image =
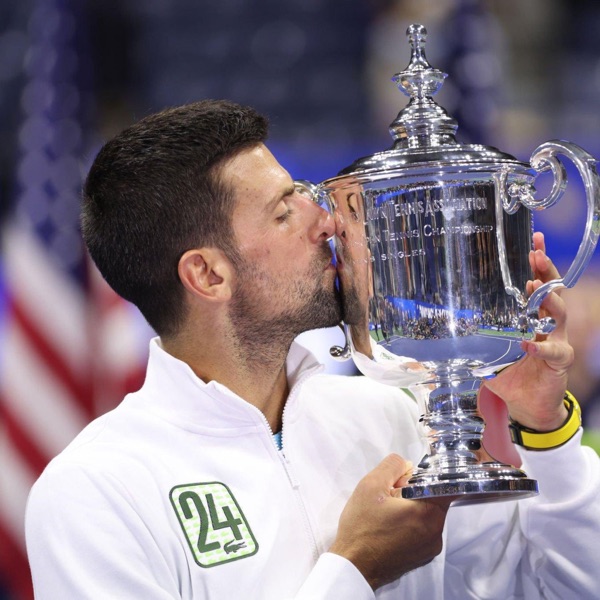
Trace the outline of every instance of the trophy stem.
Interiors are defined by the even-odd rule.
[[[454,496],[453,505],[494,501],[520,499],[538,494],[537,481],[528,478],[524,472],[516,467],[499,462],[490,457],[483,447],[482,438],[485,424],[477,405],[477,390],[471,389],[460,391],[460,382],[438,383],[428,395],[422,421],[428,433],[430,452],[421,462],[402,493],[404,498],[417,499]],[[472,381],[463,383],[472,385]]]

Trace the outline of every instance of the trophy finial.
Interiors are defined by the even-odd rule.
[[[427,60],[425,53],[427,30],[422,24],[412,24],[407,29],[406,34],[411,47],[411,59],[406,69],[395,75],[392,79],[401,91],[410,98],[409,104],[402,110],[390,127],[390,131],[395,140],[395,147],[406,147],[411,148],[437,146],[450,143],[456,143],[455,134],[458,126],[455,120],[431,98],[439,91],[447,74],[432,67]]]
[[[418,23],[414,23],[409,25],[406,31],[406,35],[409,37],[409,42],[414,48],[414,44],[417,40],[425,42],[427,34],[427,29],[422,25]]]
[[[431,65],[428,62],[425,55],[425,48],[427,36],[427,30],[423,25],[417,24],[411,24],[406,31],[406,35],[411,46],[411,60],[408,68],[413,70],[420,69],[431,69]]]

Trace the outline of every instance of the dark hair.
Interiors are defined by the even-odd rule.
[[[211,246],[220,248],[230,257],[237,256],[231,228],[232,194],[219,178],[219,165],[242,150],[264,141],[267,137],[268,121],[253,109],[225,101],[206,100],[163,111],[145,118],[126,129],[103,147],[95,159],[84,186],[82,216],[82,232],[90,254],[105,279],[118,294],[135,304],[160,336],[169,336],[177,332],[185,317],[184,290],[177,273],[178,261],[184,252],[194,247]]]

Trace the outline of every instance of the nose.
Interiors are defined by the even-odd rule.
[[[328,240],[334,236],[336,230],[334,218],[331,213],[316,204],[313,205],[317,211],[317,216],[315,224],[311,229],[310,237],[314,236],[314,240],[317,242]]]
[[[309,227],[309,235],[311,240],[315,242],[321,242],[332,238],[336,229],[334,219],[330,212],[322,207],[321,199],[316,185],[304,180],[296,180],[294,184],[297,192],[307,200],[306,205],[311,215],[311,219]]]

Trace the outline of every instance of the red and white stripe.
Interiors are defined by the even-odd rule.
[[[23,527],[26,503],[30,488],[49,460],[61,451],[92,418],[115,406],[125,392],[139,385],[144,370],[149,332],[131,306],[116,296],[93,270],[90,294],[77,286],[74,280],[50,262],[42,247],[26,229],[13,224],[4,232],[4,252],[6,287],[9,293],[7,318],[3,328],[0,355],[0,570],[17,599],[32,598],[30,579],[26,558]]]

